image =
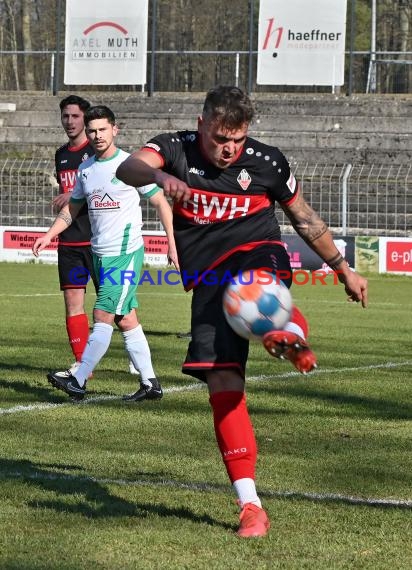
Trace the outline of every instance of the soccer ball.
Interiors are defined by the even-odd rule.
[[[268,332],[274,330],[282,330],[289,320],[293,304],[291,295],[288,288],[272,274],[262,270],[244,271],[235,277],[227,287],[223,297],[223,310],[227,321],[233,330],[242,337],[248,339],[260,339]]]

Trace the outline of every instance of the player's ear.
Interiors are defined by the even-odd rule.
[[[118,126],[116,125],[114,125],[113,128],[113,135],[116,136],[118,134],[119,130]]]

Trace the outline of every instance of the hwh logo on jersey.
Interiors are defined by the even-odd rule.
[[[214,195],[210,196],[203,194],[193,192],[191,200],[184,202],[182,206],[188,213],[194,216],[197,223],[210,223],[211,221],[237,218],[248,214],[251,200],[250,197],[236,196],[218,196]],[[210,220],[210,222],[203,222],[205,218]]]
[[[74,188],[76,181],[76,176],[77,170],[68,170],[64,171],[60,171],[60,182],[64,192],[70,191]]]

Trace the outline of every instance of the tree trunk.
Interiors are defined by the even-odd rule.
[[[12,51],[17,51],[18,47],[16,28],[15,14],[13,12],[12,6],[10,0],[5,0],[5,4],[7,12],[9,17],[10,29],[10,42]],[[18,61],[17,54],[12,54],[12,67],[15,80],[15,87],[18,92],[20,90],[20,86],[18,68]]]
[[[22,0],[22,32],[23,50],[28,51],[32,51],[32,44],[30,18],[31,0]],[[35,90],[35,85],[33,59],[33,55],[27,56],[27,55],[23,58],[24,64],[24,68],[25,86],[26,90]]]

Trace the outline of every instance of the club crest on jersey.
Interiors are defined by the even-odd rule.
[[[86,161],[89,157],[89,155],[90,154],[86,153],[82,156],[82,162]]]
[[[252,180],[249,174],[246,169],[242,169],[237,178],[237,181],[243,190],[246,191],[250,184]]]

